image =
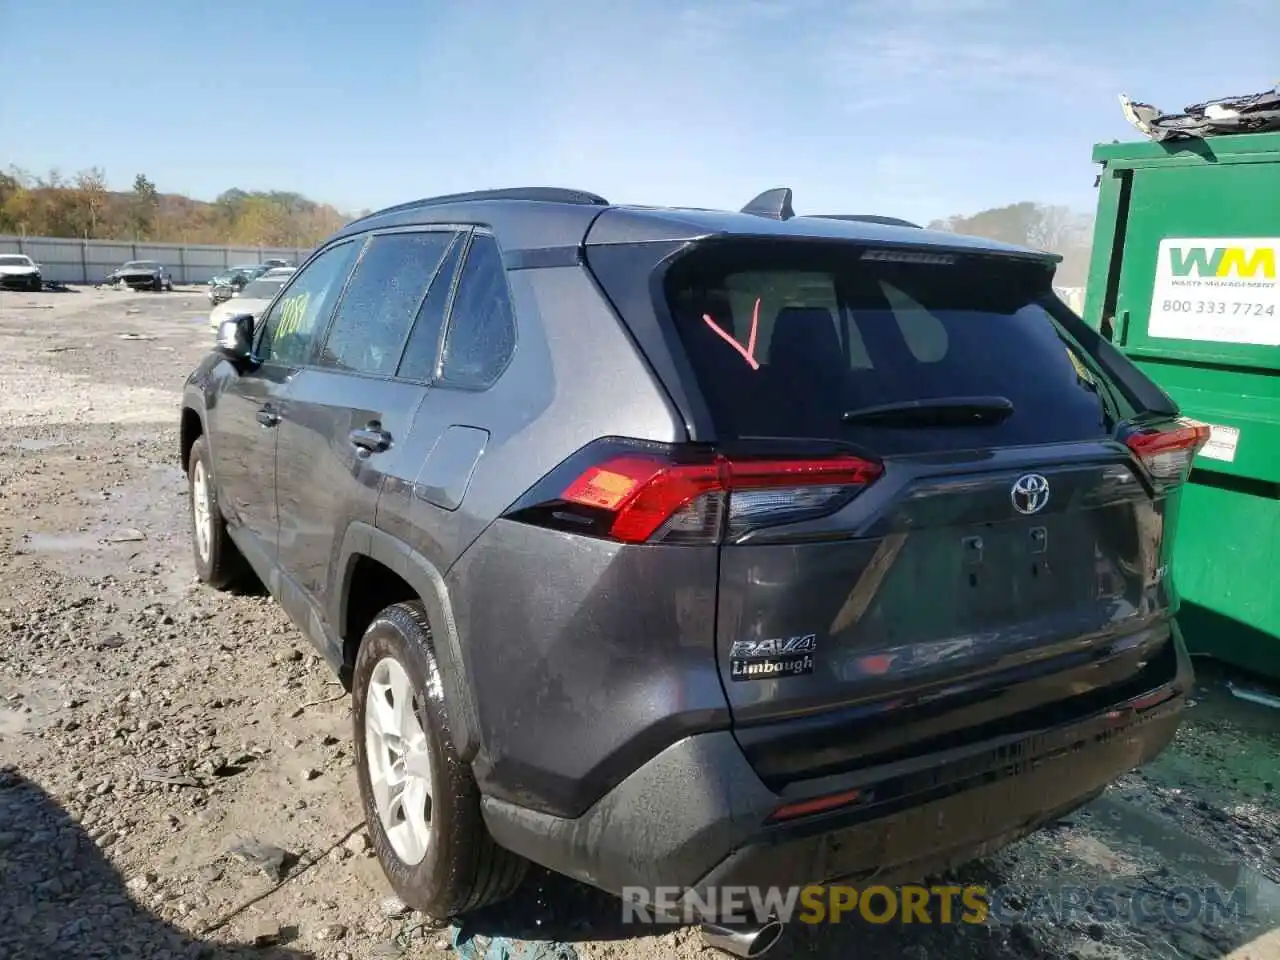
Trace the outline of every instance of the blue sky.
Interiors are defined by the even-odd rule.
[[[550,184],[594,189],[614,201],[739,207],[761,189],[792,185],[798,212],[875,212],[924,220],[1026,199],[1093,208],[1093,143],[1135,137],[1116,104],[1120,91],[1170,110],[1213,97],[1259,91],[1278,82],[1279,0],[706,0],[381,0],[365,3],[312,0],[128,3],[117,0],[0,0],[0,162],[38,171],[101,166],[119,189],[143,171],[162,189],[210,199],[227,187],[294,190],[352,212],[438,193],[503,185]]]

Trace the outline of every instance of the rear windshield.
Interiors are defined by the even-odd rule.
[[[666,276],[667,301],[723,437],[821,438],[853,441],[886,453],[1083,440],[1109,434],[1113,426],[1106,384],[1081,352],[1063,336],[1049,311],[1062,308],[1053,298],[1050,272],[1036,263],[959,256],[947,262],[902,262],[898,253],[814,244],[761,245],[741,242],[697,250],[676,262]],[[1000,422],[978,426],[850,424],[843,415],[874,405],[959,397],[1001,397],[1011,402],[1014,412]]]

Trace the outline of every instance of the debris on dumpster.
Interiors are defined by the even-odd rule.
[[[1171,139],[1204,138],[1226,135],[1280,130],[1280,85],[1270,90],[1250,95],[1221,98],[1185,107],[1182,113],[1165,113],[1151,104],[1132,100],[1127,94],[1121,94],[1119,100],[1126,119],[1151,140],[1158,142]]]
[[[1228,680],[1227,687],[1234,697],[1263,706],[1280,709],[1280,697],[1266,692],[1239,687]]]

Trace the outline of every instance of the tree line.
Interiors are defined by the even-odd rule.
[[[105,173],[96,166],[65,177],[57,169],[38,177],[13,166],[0,174],[0,234],[180,243],[310,248],[354,218],[294,192],[229,189],[210,203],[175,193],[161,193],[149,177],[138,173],[129,192],[108,190]],[[928,227],[1053,251],[1064,257],[1056,281],[1063,286],[1085,285],[1092,237],[1092,218],[1066,208],[1024,201],[967,215],[958,215],[932,221]]]
[[[984,237],[988,239],[1049,251],[1060,255],[1064,258],[1057,271],[1055,282],[1060,286],[1081,287],[1086,285],[1092,243],[1093,217],[1059,206],[1051,206],[1024,201],[997,208],[993,208],[968,216],[954,216],[930,222],[929,228]]]
[[[0,234],[198,244],[311,248],[353,218],[332,207],[291,192],[227,190],[210,203],[175,193],[161,193],[150,177],[138,173],[129,192],[108,189],[105,172],[96,166],[67,176],[54,169],[41,177],[12,166],[0,174]]]

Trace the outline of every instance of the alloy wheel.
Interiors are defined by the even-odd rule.
[[[209,498],[210,494],[207,475],[202,462],[197,461],[193,469],[192,484],[192,508],[194,516],[194,533],[197,548],[201,560],[208,563],[213,533],[212,528],[212,511]]]
[[[413,684],[403,666],[395,658],[385,657],[375,665],[370,675],[365,706],[366,764],[376,811],[384,831],[397,857],[408,866],[420,863],[427,853],[431,837],[432,765],[428,740],[421,721]]]

